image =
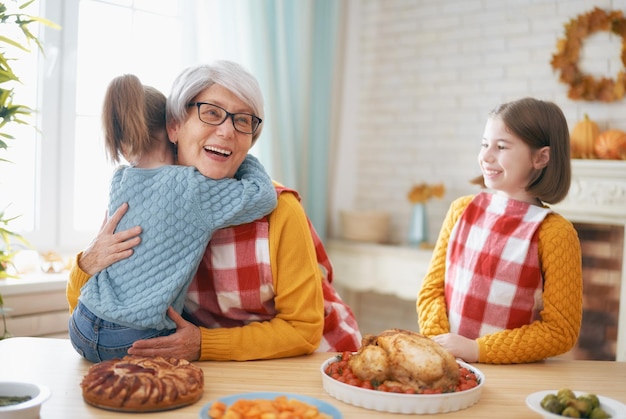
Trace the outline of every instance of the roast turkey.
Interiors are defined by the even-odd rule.
[[[349,359],[349,365],[354,374],[361,380],[372,380],[389,385],[399,385],[404,388],[412,388],[420,392],[426,389],[440,389],[445,392],[454,390],[457,384],[459,376],[459,367],[453,355],[436,342],[418,333],[400,329],[389,329],[378,335],[364,335],[360,349]]]

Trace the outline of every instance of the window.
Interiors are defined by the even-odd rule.
[[[63,231],[71,231],[81,236],[83,232],[93,236],[94,226],[99,226],[103,219],[107,201],[109,177],[113,169],[106,161],[100,127],[100,117],[102,100],[108,81],[123,73],[134,73],[146,84],[156,87],[167,95],[172,81],[186,64],[185,48],[194,37],[185,35],[190,28],[190,23],[183,12],[190,9],[180,2],[164,0],[106,1],[80,0],[79,5],[77,35],[74,39],[66,39],[67,43],[76,42],[76,81],[75,102],[68,109],[75,108],[73,126],[67,127],[73,131],[62,137],[74,138],[74,154],[65,165],[72,172],[72,207],[67,206]],[[61,240],[73,238],[66,236]]]
[[[67,0],[34,2],[24,13],[43,16],[61,25],[61,31],[39,26],[44,44],[44,58],[35,53],[25,55],[14,65],[24,84],[16,93],[15,102],[26,104],[37,110],[37,131],[31,127],[21,127],[13,133],[20,140],[10,143],[9,159],[16,164],[0,164],[0,209],[9,205],[7,213],[21,216],[10,225],[28,238],[41,252],[51,250],[71,254],[85,247],[94,236],[105,216],[109,179],[113,169],[105,157],[100,120],[102,99],[107,85],[112,78],[125,73],[135,73],[144,83],[155,87],[168,94],[173,79],[185,67],[195,62],[195,0]]]

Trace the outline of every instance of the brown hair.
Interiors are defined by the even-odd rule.
[[[533,151],[548,146],[550,150],[550,156],[548,164],[543,169],[539,170],[526,187],[526,191],[546,203],[555,204],[563,200],[569,191],[571,183],[571,169],[569,132],[566,119],[561,109],[554,103],[531,98],[525,98],[502,104],[498,106],[490,112],[489,117],[493,118],[497,117],[501,119],[509,131],[527,144]],[[471,182],[484,185],[484,180],[481,176]]]
[[[157,138],[159,133],[165,132],[166,96],[153,87],[143,85],[136,75],[128,74],[117,77],[110,82],[106,92],[103,106],[102,121],[107,155],[112,162],[118,163],[124,155],[127,159],[138,158],[151,147],[151,139]]]

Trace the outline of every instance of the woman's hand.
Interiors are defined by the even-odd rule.
[[[438,335],[431,338],[438,343],[454,356],[461,359],[466,362],[470,363],[474,362],[478,362],[479,352],[478,342],[474,340],[456,334],[446,333],[447,334]]]
[[[131,256],[133,252],[133,248],[139,244],[141,240],[139,236],[142,227],[136,226],[127,230],[115,233],[115,230],[119,222],[128,209],[128,204],[124,202],[107,221],[106,217],[96,237],[84,251],[78,261],[78,265],[82,271],[88,274],[93,275],[101,271],[116,262]]]
[[[176,332],[171,335],[136,341],[129,350],[128,353],[132,355],[143,356],[149,357],[154,356],[173,357],[190,361],[195,361],[200,358],[201,342],[201,333],[199,328],[191,323],[183,319],[174,309],[170,307],[167,312],[169,317],[175,322],[177,327]]]

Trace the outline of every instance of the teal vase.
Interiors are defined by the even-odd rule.
[[[417,203],[413,205],[409,228],[408,241],[410,246],[419,246],[423,243],[427,242],[428,238],[426,210],[424,203]]]

